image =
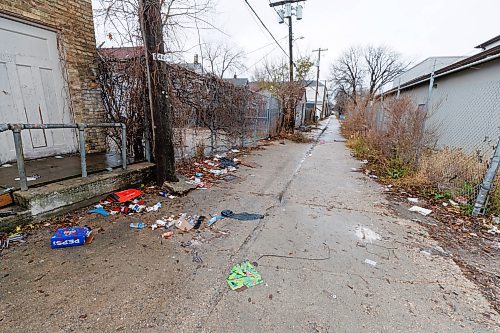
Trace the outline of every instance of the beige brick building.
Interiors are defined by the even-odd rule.
[[[97,76],[97,58],[91,0],[11,0],[0,2],[0,123],[65,123],[84,122],[88,123],[103,122],[104,113]],[[23,141],[27,158],[33,158],[77,151],[77,142],[75,130],[23,131]],[[10,133],[1,133],[0,164],[13,158],[13,145]],[[87,136],[87,151],[99,151],[105,149],[105,141],[102,134],[88,131]]]

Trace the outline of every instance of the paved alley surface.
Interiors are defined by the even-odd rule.
[[[264,220],[244,222],[226,219],[199,233],[199,244],[192,248],[181,247],[178,243],[192,239],[193,234],[178,235],[162,242],[152,230],[133,231],[129,229],[127,217],[110,223],[106,218],[84,215],[81,224],[94,223],[104,229],[90,246],[54,251],[49,248],[49,231],[42,231],[26,244],[10,250],[1,258],[0,287],[0,332],[333,332],[499,332],[500,319],[473,283],[466,279],[450,257],[433,250],[431,255],[421,252],[421,248],[432,248],[438,245],[428,238],[424,228],[390,210],[383,187],[361,173],[350,171],[361,164],[351,157],[340,137],[338,121],[332,118],[318,141],[312,144],[274,143],[245,158],[261,166],[257,168],[240,167],[239,180],[224,183],[206,191],[196,191],[168,208],[170,213],[188,212],[206,215],[226,209],[266,214]],[[241,292],[230,291],[225,280],[231,267],[244,260],[256,262],[265,283]],[[192,262],[193,252],[203,259],[203,263]]]

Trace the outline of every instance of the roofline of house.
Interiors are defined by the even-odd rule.
[[[475,48],[479,49],[483,49],[484,50],[486,46],[487,46],[498,41],[500,41],[500,35],[499,35],[495,37],[494,37],[487,41],[482,43],[475,47]]]
[[[500,57],[500,46],[498,46],[480,53],[445,67],[435,72],[434,78],[442,77],[456,72],[461,71],[474,66],[494,60]],[[417,86],[430,80],[431,78],[431,73],[419,77],[402,85],[398,87],[395,87],[384,93],[384,94],[390,94],[413,87]]]

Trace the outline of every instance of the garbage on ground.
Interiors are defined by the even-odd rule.
[[[458,206],[458,203],[450,199],[449,198],[449,203],[453,206],[455,207]]]
[[[40,178],[41,178],[41,176],[36,174],[35,175],[29,176],[26,177],[27,181],[34,181]],[[13,180],[17,181],[20,181],[20,177],[18,177]]]
[[[122,203],[133,200],[134,199],[143,194],[143,192],[139,190],[135,189],[130,189],[122,191],[116,192],[108,196],[107,200],[111,202],[117,202],[115,201]]]
[[[101,206],[87,212],[93,214],[98,214],[103,216],[106,217],[107,217],[111,214]]]
[[[461,196],[457,196],[456,198],[455,196],[455,201],[459,203],[458,204],[462,205],[466,205],[468,204],[468,200],[465,197]]]
[[[194,228],[199,218],[199,216],[197,215],[189,216],[188,217],[186,213],[183,213],[175,223],[175,226],[182,231],[186,232]]]
[[[170,231],[163,233],[162,236],[163,239],[167,239],[173,237],[174,233],[171,231]]]
[[[234,213],[233,211],[229,210],[223,210],[221,213],[222,216],[229,218],[236,219],[242,221],[248,221],[262,219],[264,218],[264,215],[252,213],[243,212],[241,213]]]
[[[155,206],[147,207],[146,210],[148,212],[153,212],[153,211],[155,212],[159,210],[162,206],[163,205],[159,202],[154,205]]]
[[[197,250],[193,248],[191,254],[192,252],[192,256],[193,262],[195,262],[201,264],[203,263],[203,260],[199,255]]]
[[[24,240],[26,237],[26,235],[22,233],[18,232],[16,233],[11,235],[7,237],[1,237],[0,235],[0,250],[7,249],[10,245],[11,243],[20,242],[24,242]]]
[[[215,215],[217,216],[212,216],[210,220],[209,219],[207,223],[209,227],[213,225],[213,224],[219,220],[223,219],[226,217],[219,215]]]
[[[500,234],[500,229],[497,225],[493,225],[487,232],[490,234],[495,235]]]
[[[227,279],[227,283],[232,290],[243,290],[247,288],[255,286],[264,283],[260,274],[248,260],[242,263],[233,266],[231,270]]]
[[[7,164],[4,164],[0,167],[7,168],[12,167],[12,164],[5,163]]]
[[[0,212],[0,218],[9,217],[9,216],[13,216],[17,215],[17,212],[11,211],[2,211],[4,212]]]
[[[58,159],[62,159],[65,157],[58,155],[56,156],[54,156],[54,158]]]
[[[145,226],[146,228],[146,224],[142,222],[133,222],[129,224],[130,228],[139,229],[139,230],[144,228]]]
[[[93,235],[89,227],[70,227],[68,228],[63,228],[59,229],[52,235],[51,240],[51,248],[55,249],[60,248],[80,246],[90,243],[93,239]]]
[[[419,199],[417,198],[407,198],[408,201],[412,203],[418,203],[419,201]]]
[[[224,157],[219,159],[219,168],[224,169],[230,167],[237,168],[237,164],[232,160],[228,159]]]
[[[426,216],[432,213],[432,210],[424,208],[418,206],[414,206],[410,208],[409,211],[414,212],[416,212],[424,216]]]
[[[377,264],[377,262],[369,259],[365,259],[364,263],[366,263],[367,264],[375,267]]]

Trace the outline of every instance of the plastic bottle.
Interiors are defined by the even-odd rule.
[[[143,222],[140,222],[136,223],[130,223],[130,228],[141,229],[142,229],[146,226],[145,225]]]

